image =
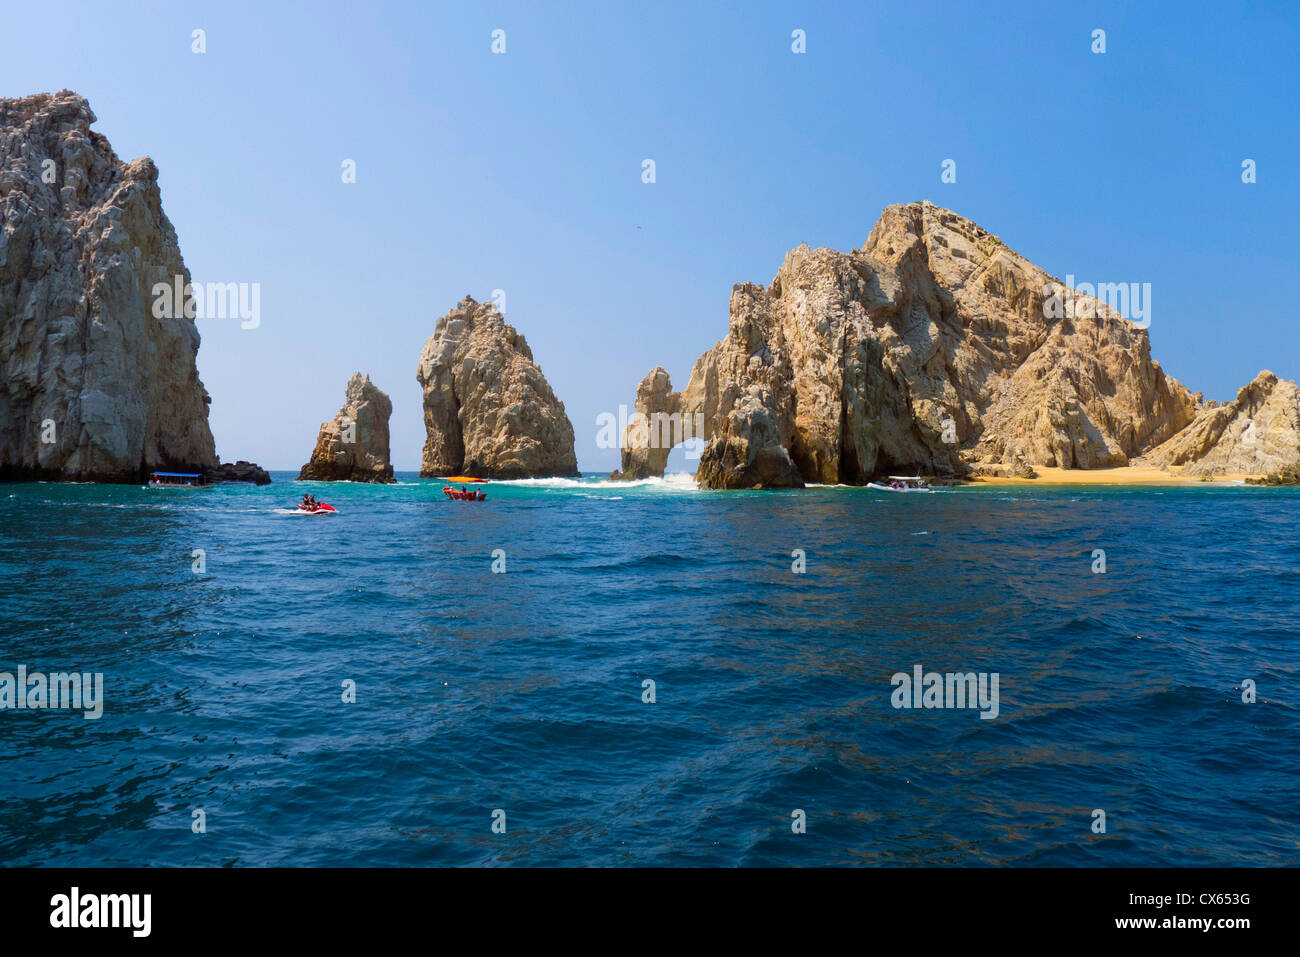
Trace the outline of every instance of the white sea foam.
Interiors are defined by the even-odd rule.
[[[636,488],[661,489],[668,491],[697,491],[699,487],[690,473],[670,473],[661,478],[655,477],[645,479],[628,481],[611,481],[607,479],[587,478],[542,478],[507,480],[494,480],[492,484],[513,486],[526,488],[583,489],[593,489],[611,491],[620,491]]]

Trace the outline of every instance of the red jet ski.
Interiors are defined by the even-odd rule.
[[[326,513],[336,513],[336,509],[327,503],[319,502],[310,507],[304,507],[301,503],[297,507],[298,510],[309,514]]]

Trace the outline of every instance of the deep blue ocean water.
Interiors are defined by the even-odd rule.
[[[103,672],[105,705],[99,721],[69,710],[0,710],[0,863],[53,865],[1300,865],[1300,496],[1295,489],[992,487],[900,496],[852,488],[704,494],[681,480],[619,486],[591,480],[490,485],[487,503],[447,502],[438,483],[403,475],[398,486],[298,483],[278,472],[272,487],[228,486],[189,491],[94,485],[0,484],[0,670]],[[927,670],[999,673],[1001,714],[892,708],[892,673]],[[341,509],[334,517],[280,514],[307,489]],[[1106,834],[1092,833],[1094,808],[1106,811]],[[791,832],[793,810],[806,812],[806,834]],[[792,572],[792,550],[806,552],[806,574]],[[1256,682],[1258,701],[1242,703],[1243,680]],[[1095,548],[1106,550],[1106,573],[1092,572]],[[206,834],[190,830],[196,808],[205,811]],[[504,549],[506,573],[493,574],[493,550]],[[342,702],[344,680],[356,681],[356,703]],[[505,811],[506,834],[491,831],[495,809]],[[206,571],[195,575],[193,549],[205,550]],[[643,680],[655,681],[655,703],[643,703]]]

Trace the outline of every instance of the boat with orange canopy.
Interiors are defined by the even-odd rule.
[[[449,500],[466,501],[485,501],[487,497],[485,491],[466,488],[462,486],[466,484],[484,484],[488,481],[482,478],[462,476],[455,476],[444,480],[450,483],[458,483],[463,487],[458,488],[451,485],[444,486],[442,490],[444,494]]]

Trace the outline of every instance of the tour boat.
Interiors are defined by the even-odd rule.
[[[445,496],[450,500],[467,501],[482,501],[486,500],[486,493],[482,491],[476,491],[467,489],[463,490],[448,486],[444,486],[442,490]]]
[[[149,475],[148,488],[185,488],[200,487],[204,484],[202,475],[198,473],[186,473],[154,472]]]
[[[881,491],[915,493],[929,493],[933,491],[921,476],[900,476],[890,475],[887,484],[879,482],[870,482],[867,487]]]

